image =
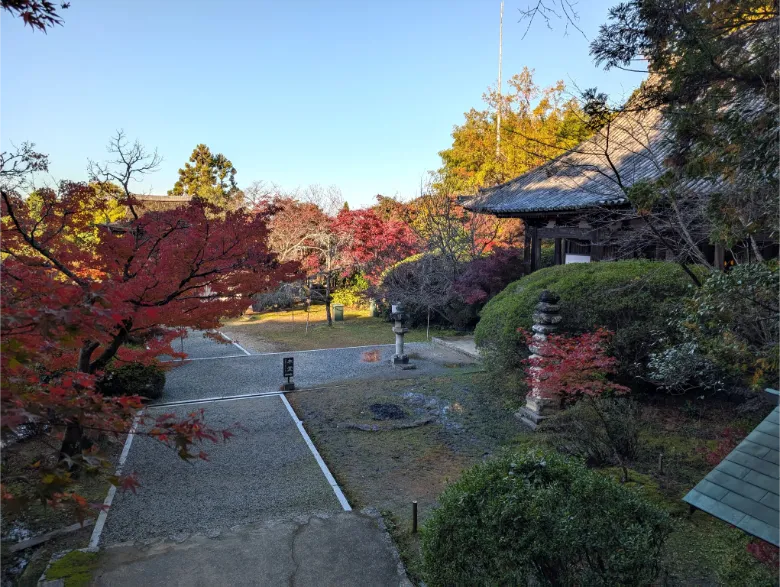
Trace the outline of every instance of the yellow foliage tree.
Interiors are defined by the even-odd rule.
[[[533,82],[533,70],[526,68],[508,81],[510,92],[500,95],[494,87],[482,96],[488,108],[482,110],[472,109],[465,114],[465,122],[453,129],[453,146],[440,152],[442,166],[439,170],[439,187],[450,193],[470,194],[481,188],[505,182],[526,172],[573,147],[589,136],[586,118],[575,98],[568,97],[564,83],[560,81],[548,88],[541,89]],[[499,107],[501,111],[501,136],[500,149],[496,149],[496,113]]]

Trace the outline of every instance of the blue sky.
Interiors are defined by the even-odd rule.
[[[45,35],[23,27],[21,21],[4,15],[0,24],[1,70],[0,143],[5,151],[11,142],[32,141],[51,158],[53,178],[86,179],[86,159],[104,159],[107,140],[118,127],[164,157],[163,167],[137,188],[142,192],[165,193],[198,142],[232,159],[241,187],[255,180],[273,181],[287,188],[316,183],[339,186],[352,207],[369,205],[377,192],[407,198],[415,195],[425,171],[439,167],[438,151],[450,146],[452,128],[470,107],[482,108],[481,95],[497,78],[499,0],[242,1],[180,0],[72,0],[71,8],[62,12],[66,23]],[[583,88],[597,86],[615,98],[626,96],[641,82],[641,74],[616,71],[604,72],[592,64],[586,39],[555,21],[551,31],[539,20],[524,39],[518,11],[531,0],[506,0],[504,16],[503,80],[527,66],[536,69],[536,82],[544,87],[560,79]],[[579,3],[581,29],[592,39],[616,0],[591,0]]]

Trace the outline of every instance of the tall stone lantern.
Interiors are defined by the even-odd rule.
[[[391,305],[391,319],[395,322],[392,330],[395,335],[395,353],[391,360],[393,365],[406,365],[409,361],[408,357],[404,352],[404,335],[409,329],[405,327],[406,317],[403,306],[401,303]]]
[[[547,335],[555,333],[562,318],[560,314],[559,296],[545,289],[541,294],[533,316],[534,324],[532,328],[533,333],[533,343],[528,347],[532,354],[531,358],[540,356],[541,344],[547,339]],[[538,385],[538,367],[531,367],[531,390],[526,396],[526,405],[518,411],[516,415],[522,423],[534,430],[538,427],[539,423],[551,413],[560,409],[560,400],[543,396]]]

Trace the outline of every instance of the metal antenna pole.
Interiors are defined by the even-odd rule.
[[[503,18],[504,0],[501,0],[500,11],[499,47],[498,76],[498,82],[497,86],[498,92],[497,110],[496,149],[496,157],[500,157],[500,144],[501,136],[500,132],[501,120],[502,92],[502,42]]]

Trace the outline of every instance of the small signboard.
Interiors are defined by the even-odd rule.
[[[294,376],[294,357],[287,357],[283,359],[283,377],[290,378]]]

